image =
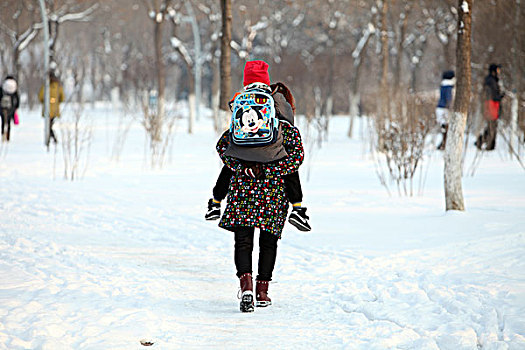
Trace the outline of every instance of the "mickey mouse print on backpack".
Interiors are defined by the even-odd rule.
[[[245,91],[237,95],[233,101],[232,106],[232,117],[230,127],[230,134],[232,142],[239,146],[247,146],[254,147],[270,145],[276,141],[279,126],[278,121],[275,115],[275,108],[274,99],[269,93],[267,85],[258,83],[254,83],[245,87]]]

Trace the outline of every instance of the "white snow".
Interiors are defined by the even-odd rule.
[[[192,136],[185,133],[187,120],[178,120],[170,157],[163,170],[151,171],[144,160],[144,135],[138,122],[132,124],[118,164],[110,159],[119,124],[117,112],[100,106],[89,111],[95,131],[86,177],[73,183],[60,179],[63,169],[61,151],[47,153],[42,145],[43,123],[39,111],[20,111],[20,125],[14,128],[10,146],[1,145],[0,173],[0,349],[141,349],[140,341],[153,341],[152,349],[248,348],[311,349],[525,349],[525,171],[498,150],[483,157],[475,177],[463,177],[466,212],[444,212],[442,155],[437,153],[424,165],[429,167],[424,195],[410,198],[390,197],[380,185],[363,140],[346,138],[348,118],[331,119],[329,140],[301,168],[304,198],[314,230],[304,234],[287,225],[280,241],[276,269],[270,291],[274,306],[247,314],[239,313],[233,255],[233,235],[202,219],[220,166],[214,147],[217,137],[212,131],[212,120],[202,116]],[[308,134],[304,123],[298,124],[304,136]],[[468,167],[474,153],[469,149]]]
[[[469,6],[467,1],[463,1],[461,6],[463,13],[468,13],[469,11]]]

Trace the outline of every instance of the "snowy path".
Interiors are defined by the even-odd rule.
[[[103,138],[96,140],[88,178],[74,183],[52,180],[51,154],[45,154],[40,145],[39,119],[35,113],[17,133],[0,167],[0,276],[0,349],[141,349],[140,338],[152,339],[157,349],[239,348],[392,349],[525,349],[525,217],[525,176],[520,168],[493,155],[475,178],[466,178],[467,213],[443,213],[438,162],[435,158],[424,197],[389,198],[376,180],[371,162],[362,157],[360,142],[344,139],[345,121],[334,120],[332,140],[315,156],[310,182],[302,175],[314,232],[304,235],[287,226],[279,250],[274,282],[269,289],[274,305],[251,314],[240,314],[236,297],[238,282],[234,275],[232,235],[201,219],[205,202],[219,169],[212,150],[214,136],[203,127],[198,133],[201,143],[181,133],[174,146],[174,162],[156,173],[141,168],[142,144],[140,129],[129,137],[136,142],[128,146],[133,155],[116,165],[107,160]],[[502,181],[489,182],[496,176]]]

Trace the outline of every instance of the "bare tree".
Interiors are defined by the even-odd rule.
[[[57,58],[56,51],[61,25],[66,22],[87,22],[91,21],[91,16],[99,6],[98,2],[93,3],[91,6],[83,9],[76,4],[72,4],[68,2],[62,3],[55,0],[46,0],[46,9],[48,13],[49,33],[49,42],[48,42],[50,53],[51,70],[57,68]],[[86,5],[80,5],[84,7]]]
[[[471,83],[471,48],[472,8],[472,0],[459,0],[458,8],[457,45],[456,53],[457,71],[457,83],[454,112],[451,116],[445,150],[444,158],[444,184],[445,190],[446,210],[457,210],[464,211],[465,209],[462,187],[462,165],[463,143],[464,134],[469,107]]]
[[[169,142],[168,138],[170,137],[173,124],[173,120],[170,122],[166,122],[166,99],[165,95],[166,81],[166,68],[163,53],[163,35],[164,25],[167,19],[171,4],[171,0],[143,0],[147,8],[149,17],[153,21],[154,27],[154,43],[155,61],[157,84],[157,91],[152,91],[143,101],[143,114],[144,118],[142,122],[149,140],[149,146],[151,153],[151,167],[163,166],[165,151]]]
[[[404,43],[407,31],[408,21],[409,16],[412,9],[412,1],[403,0],[402,5],[402,10],[399,16],[398,27],[398,31],[396,49],[395,65],[393,71],[394,75],[393,82],[394,90],[398,93],[400,90],[402,71],[402,62],[404,47]]]
[[[64,179],[73,181],[82,177],[88,168],[90,151],[93,133],[93,128],[91,120],[87,119],[85,115],[85,104],[83,98],[82,92],[86,77],[86,61],[81,59],[76,61],[75,67],[72,71],[73,89],[70,93],[70,99],[76,100],[76,103],[68,103],[70,109],[69,113],[64,113],[60,125],[62,150],[64,165]]]
[[[376,32],[375,23],[377,19],[377,9],[374,5],[371,10],[371,18],[366,26],[365,25],[360,38],[351,54],[353,61],[353,73],[349,95],[349,106],[350,122],[347,137],[352,137],[354,121],[359,112],[359,106],[361,99],[359,91],[359,83],[362,69],[363,57],[364,56],[372,35]]]
[[[199,118],[202,90],[202,75],[202,65],[204,61],[204,57],[201,43],[200,30],[195,12],[190,2],[186,0],[183,2],[187,11],[187,16],[182,16],[179,8],[171,8],[169,12],[172,23],[172,33],[170,39],[171,46],[182,60],[187,68],[188,74],[189,95],[188,98],[189,112],[188,133],[192,134],[193,130],[194,119]],[[190,22],[193,34],[193,57],[185,43],[178,37],[177,32],[180,22]],[[210,11],[204,5],[203,11]]]
[[[12,73],[19,82],[19,75],[21,71],[20,54],[24,51],[37,35],[42,27],[42,23],[38,19],[38,14],[35,5],[26,1],[14,1],[10,0],[3,4],[4,9],[0,8],[4,12],[8,7],[16,9],[15,10],[10,18],[13,25],[11,29],[7,24],[9,21],[0,21],[0,28],[4,31],[11,41],[12,59]]]

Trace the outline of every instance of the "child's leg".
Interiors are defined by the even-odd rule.
[[[219,203],[226,198],[227,194],[230,184],[231,178],[234,172],[227,167],[228,166],[223,166],[218,178],[215,186],[213,189],[213,198],[215,202]]]
[[[285,188],[285,192],[289,200],[294,207],[299,206],[300,207],[302,202],[303,196],[299,175],[299,171],[294,173],[290,174],[283,177]]]

